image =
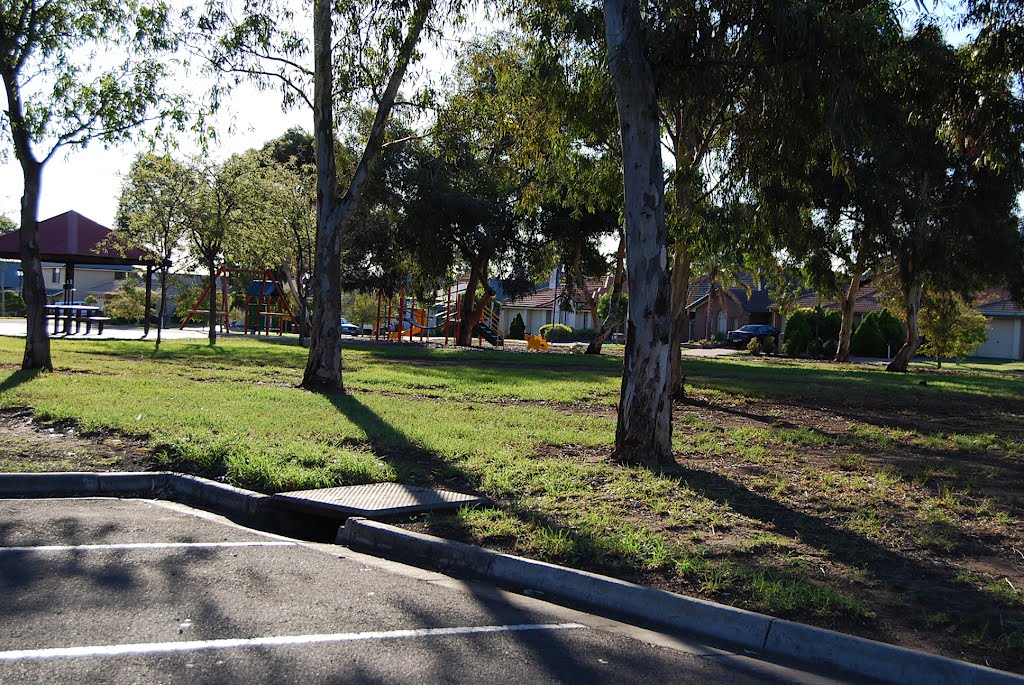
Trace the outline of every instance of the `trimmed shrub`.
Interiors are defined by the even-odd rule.
[[[893,353],[905,342],[905,330],[900,320],[887,310],[883,310],[877,313],[879,327],[886,343]],[[871,317],[874,313],[868,315]]]
[[[822,357],[823,353],[824,344],[821,338],[813,338],[808,344],[807,355],[812,358],[817,359]]]
[[[873,312],[866,316],[851,338],[851,353],[858,356],[877,357],[885,357],[887,353],[887,343],[879,324],[879,317]]]
[[[777,350],[776,345],[775,339],[767,336],[761,344],[761,349],[764,354],[775,354]]]
[[[746,350],[752,355],[759,356],[762,352],[762,347],[759,339],[755,337],[749,341]]]
[[[838,350],[838,341],[835,339],[828,339],[822,346],[822,356],[827,359],[834,359]]]
[[[788,317],[785,325],[783,337],[783,349],[788,356],[798,356],[807,352],[808,346],[813,337],[813,323],[814,309],[803,308],[795,311]]]
[[[524,340],[526,326],[521,314],[518,314],[509,325],[509,331],[508,338],[516,340]]]
[[[563,324],[546,324],[540,328],[540,333],[542,337],[550,342],[588,342],[594,338],[594,330],[589,328],[579,329],[575,329]]]
[[[1,293],[4,300],[4,305],[7,315],[19,316],[25,314],[25,304],[24,300],[20,294],[12,290],[5,290]]]
[[[816,310],[817,320],[817,336],[824,341],[836,341],[836,346],[840,334],[842,323],[842,316],[840,312],[836,311],[826,311],[820,309]]]

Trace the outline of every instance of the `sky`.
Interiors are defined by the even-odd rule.
[[[133,158],[141,151],[149,150],[148,144],[126,145],[108,149],[95,143],[84,149],[73,149],[58,154],[44,167],[39,218],[44,219],[72,210],[107,226],[112,226],[123,177],[128,171]],[[218,160],[262,144],[284,133],[288,128],[298,125],[308,130],[312,130],[312,112],[305,109],[296,109],[286,113],[281,110],[279,93],[261,92],[250,86],[241,86],[230,99],[230,112],[222,112],[218,117],[219,129],[224,131],[229,123],[234,127],[211,151]],[[0,166],[0,212],[18,223],[22,190],[21,170],[12,154]],[[189,152],[189,144],[183,140],[183,152]]]

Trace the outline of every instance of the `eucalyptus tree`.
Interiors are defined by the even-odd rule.
[[[115,234],[119,246],[125,248],[142,248],[160,256],[161,260],[159,270],[160,292],[156,346],[159,350],[166,318],[167,278],[173,258],[185,248],[184,243],[189,232],[190,204],[194,200],[200,182],[193,169],[169,156],[149,153],[136,156],[122,186],[115,222],[118,229]]]
[[[252,190],[248,194],[244,213],[225,235],[225,251],[234,265],[255,271],[271,270],[284,285],[299,306],[300,335],[308,337],[309,325],[302,288],[303,277],[312,266],[316,226],[315,167],[300,161],[302,152],[288,149],[295,140],[290,134],[269,143],[260,150],[251,150],[242,155],[248,167],[248,184]]]
[[[897,168],[903,193],[898,213],[899,229],[892,242],[904,301],[906,340],[886,369],[905,372],[919,345],[918,320],[925,284],[940,291],[957,291],[968,295],[970,290],[1009,279],[1024,266],[1017,197],[1024,187],[1024,101],[1011,89],[1005,72],[975,61],[969,48],[957,50],[946,44],[936,26],[922,26],[906,39],[903,71],[893,74],[892,94],[906,113],[898,133],[902,143],[903,161]]]
[[[193,168],[198,180],[194,194],[188,206],[188,247],[193,257],[208,270],[209,320],[209,341],[211,345],[216,343],[218,319],[217,275],[221,264],[226,260],[225,246],[230,246],[231,232],[254,218],[250,209],[258,204],[262,191],[257,181],[255,164],[252,159],[241,155],[235,155],[220,163],[194,163]]]
[[[312,43],[286,2],[275,0],[254,0],[233,6],[229,0],[212,0],[198,25],[208,42],[197,40],[194,44],[218,70],[237,79],[249,79],[266,88],[281,88],[284,106],[304,105],[312,110],[317,172],[317,233],[312,282],[314,306],[309,353],[301,385],[310,390],[343,391],[339,346],[340,288],[342,231],[352,216],[385,142],[386,126],[408,68],[421,56],[416,49],[424,32],[438,27],[446,18],[457,15],[462,3],[456,0],[444,4],[442,13],[434,0],[402,0],[398,2],[313,0]],[[372,103],[375,114],[356,166],[345,185],[340,185],[335,157],[337,116],[336,101],[351,106]]]
[[[43,168],[59,152],[84,146],[95,140],[111,145],[132,137],[146,122],[165,121],[182,128],[185,123],[184,100],[170,95],[165,85],[169,68],[157,58],[173,50],[175,43],[169,8],[166,3],[146,0],[95,2],[91,0],[7,0],[0,4],[0,72],[7,104],[0,116],[0,136],[11,144],[22,173],[23,193],[21,200],[20,243],[27,316],[27,334],[22,369],[52,369],[49,340],[45,328],[45,292],[38,246],[38,210]]]

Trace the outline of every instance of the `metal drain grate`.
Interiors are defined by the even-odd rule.
[[[351,516],[364,516],[368,518],[378,518],[443,510],[449,510],[486,503],[486,498],[427,487],[405,485],[394,483],[379,483],[367,485],[351,486],[279,493],[272,496],[271,503],[278,508],[342,519]]]

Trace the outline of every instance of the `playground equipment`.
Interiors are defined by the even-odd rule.
[[[437,304],[433,324],[427,308],[417,307],[413,299],[405,297],[404,289],[399,291],[397,298],[378,292],[377,316],[373,334],[379,340],[382,336],[391,341],[414,340],[414,336],[419,336],[421,342],[431,335],[440,336],[443,329],[445,347],[449,344],[450,338],[454,337],[462,318],[463,293],[453,292],[453,286],[448,285],[446,302]],[[500,304],[491,301],[485,310],[482,318],[472,331],[481,346],[484,339],[495,347],[504,347],[504,338],[500,331]]]
[[[482,341],[487,340],[493,347],[504,347],[504,338],[501,333],[500,318],[500,304],[492,301],[487,306],[480,321],[473,329],[473,333],[478,339],[478,343],[482,348]],[[462,318],[462,303],[465,293],[455,293],[454,308],[452,300],[452,286],[448,286],[447,299],[443,309],[439,309],[436,319],[439,326],[444,326],[445,346],[447,346],[449,337],[455,335]]]
[[[276,321],[277,325],[278,335],[283,335],[286,317],[294,326],[298,326],[298,322],[291,312],[287,299],[280,285],[269,270],[264,270],[261,280],[252,280],[246,290],[244,331],[247,335],[251,330],[254,334],[258,334],[262,331],[269,335],[272,327],[271,323]]]
[[[297,327],[298,323],[291,311],[283,289],[271,271],[266,269],[261,272],[252,270],[238,269],[234,273],[247,274],[259,273],[261,278],[251,281],[246,290],[243,332],[257,334],[263,332],[268,336],[272,329],[276,329],[279,335],[283,335],[286,319]],[[229,321],[230,316],[228,286],[228,279],[232,270],[223,265],[217,272],[214,280],[221,280],[222,307],[218,320],[223,317],[223,332],[230,332]],[[192,319],[195,314],[209,314],[209,310],[200,309],[208,300],[210,285],[209,281],[201,294],[179,328],[184,328]]]
[[[425,341],[429,334],[430,324],[427,310],[415,306],[414,300],[405,298],[404,289],[399,291],[398,300],[396,308],[393,296],[385,296],[382,292],[378,292],[378,302],[376,323],[374,327],[374,336],[379,340],[383,334],[388,340],[400,341],[406,338],[411,342],[418,334],[421,342]]]

